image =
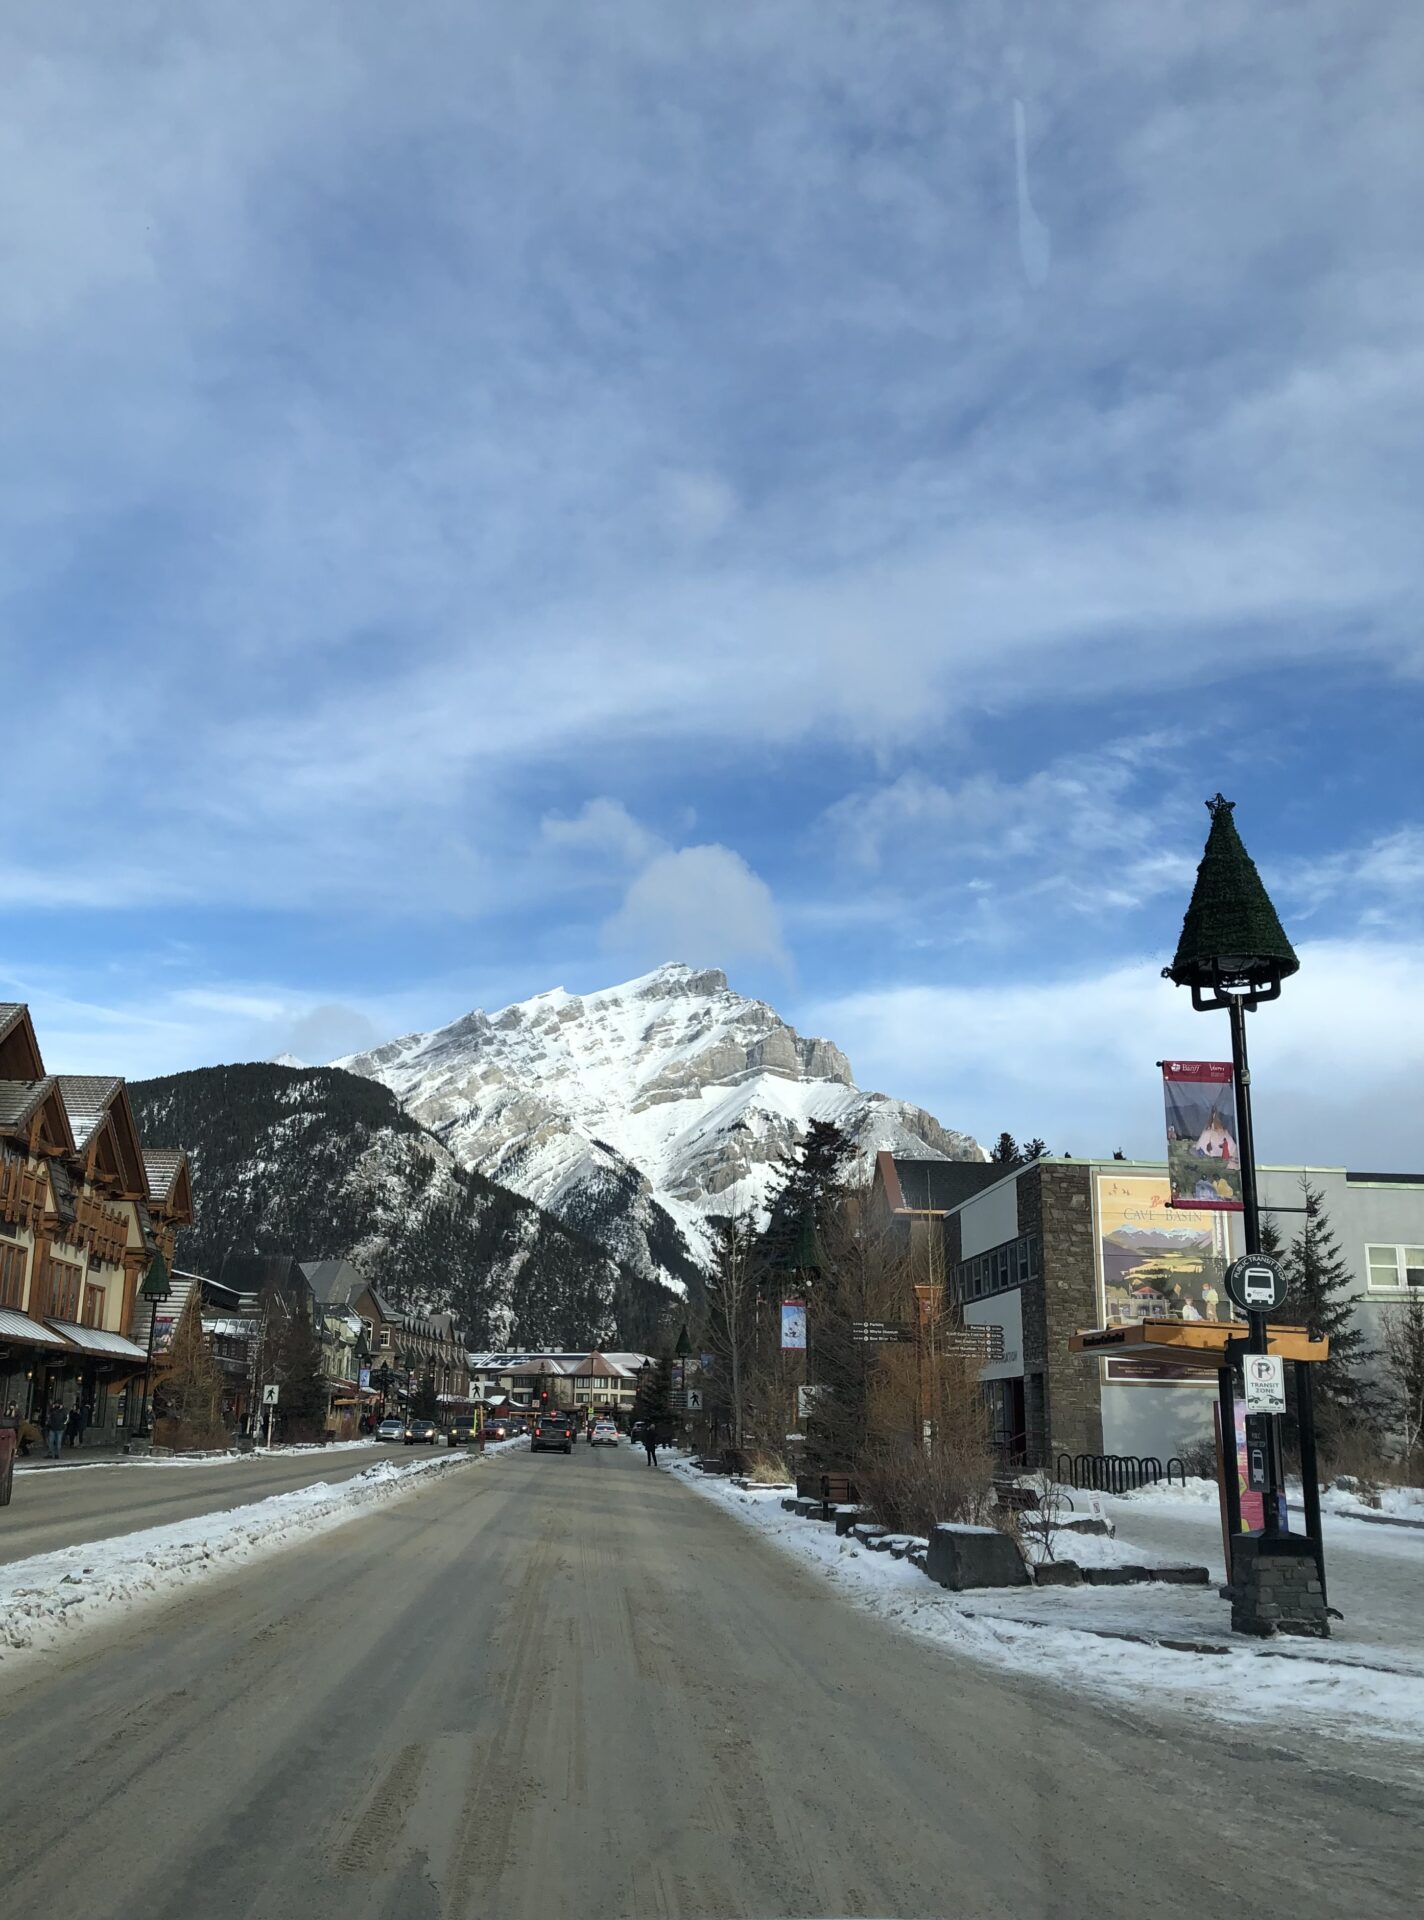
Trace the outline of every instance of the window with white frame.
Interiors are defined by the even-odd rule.
[[[1398,1291],[1408,1287],[1424,1287],[1424,1246],[1370,1244],[1366,1248],[1370,1291]]]

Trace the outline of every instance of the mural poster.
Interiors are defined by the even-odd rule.
[[[1103,1326],[1118,1326],[1146,1319],[1215,1320],[1232,1318],[1221,1279],[1230,1256],[1226,1221],[1214,1213],[1189,1221],[1173,1210],[1169,1180],[1163,1175],[1117,1174],[1102,1169],[1094,1175],[1096,1237]],[[1106,1381],[1186,1384],[1215,1389],[1215,1373],[1169,1362],[1107,1359]]]

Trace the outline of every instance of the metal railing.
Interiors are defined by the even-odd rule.
[[[1171,1455],[1164,1464],[1158,1456],[1134,1456],[1059,1452],[1056,1460],[1055,1479],[1076,1489],[1103,1493],[1124,1494],[1164,1482],[1170,1486],[1176,1477],[1185,1488],[1186,1468],[1181,1456]]]

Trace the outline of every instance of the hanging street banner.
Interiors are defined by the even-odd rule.
[[[1243,1205],[1234,1077],[1231,1063],[1180,1061],[1162,1061],[1171,1206],[1176,1209],[1240,1212]]]
[[[672,1361],[671,1368],[671,1386],[676,1390],[681,1390],[684,1385],[684,1363],[681,1359]]]
[[[804,1303],[799,1301],[784,1301],[781,1310],[781,1350],[786,1351],[806,1351],[806,1311]]]
[[[715,1367],[715,1354],[703,1351],[700,1355],[700,1369],[705,1374],[711,1374]]]

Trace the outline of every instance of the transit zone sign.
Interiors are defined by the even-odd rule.
[[[1242,1357],[1246,1412],[1250,1414],[1283,1414],[1286,1410],[1284,1360],[1279,1356],[1248,1353]]]

